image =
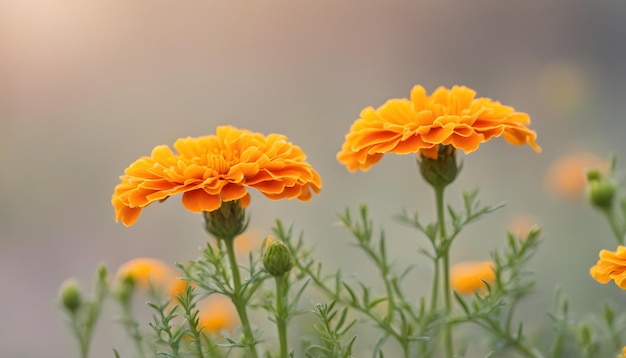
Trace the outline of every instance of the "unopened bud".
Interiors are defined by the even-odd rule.
[[[288,247],[281,241],[277,240],[270,236],[266,240],[264,248],[263,263],[266,270],[273,276],[281,276],[289,272],[293,266],[293,260]]]
[[[594,206],[601,209],[609,209],[612,207],[617,188],[609,179],[605,178],[596,170],[591,170],[587,173],[588,183],[587,191],[589,199]]]
[[[82,303],[82,299],[81,294],[74,279],[68,279],[63,283],[61,287],[59,296],[62,304],[69,312],[74,313],[78,310]]]

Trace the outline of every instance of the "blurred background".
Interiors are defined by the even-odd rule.
[[[537,274],[537,293],[524,304],[525,328],[538,336],[551,328],[547,314],[557,285],[571,298],[571,314],[582,318],[609,298],[623,310],[625,294],[612,284],[601,286],[587,274],[601,248],[615,250],[615,241],[603,219],[586,204],[580,187],[567,195],[558,189],[581,176],[581,168],[564,176],[565,185],[549,177],[563,157],[582,153],[600,159],[618,153],[618,170],[626,168],[626,3],[623,0],[475,1],[359,0],[165,1],[0,0],[0,346],[5,357],[75,357],[78,350],[57,304],[58,287],[68,277],[76,277],[87,292],[98,263],[106,263],[111,271],[133,257],[156,257],[172,264],[196,258],[206,239],[200,216],[183,209],[178,196],[144,210],[136,224],[129,228],[115,222],[110,197],[125,167],[158,144],[171,144],[179,137],[213,134],[217,125],[229,124],[268,134],[280,132],[306,152],[325,182],[320,195],[305,203],[296,201],[271,202],[254,192],[251,210],[252,230],[261,242],[277,217],[301,231],[327,267],[368,276],[369,263],[351,246],[348,233],[337,225],[336,213],[367,203],[378,227],[385,226],[391,253],[399,266],[417,263],[419,273],[412,278],[416,297],[427,287],[431,267],[415,250],[428,242],[422,236],[400,225],[391,218],[405,208],[433,220],[433,194],[420,178],[412,156],[387,156],[367,173],[349,173],[334,158],[351,124],[366,105],[378,106],[391,97],[408,97],[413,84],[421,84],[431,93],[439,85],[462,84],[530,114],[543,152],[537,155],[528,147],[513,147],[500,138],[482,145],[477,152],[465,157],[463,173],[446,194],[451,203],[459,203],[462,191],[480,187],[482,202],[507,206],[467,229],[453,248],[453,261],[489,259],[489,251],[505,247],[506,230],[535,223],[542,225],[545,241],[531,265]],[[104,316],[96,334],[92,357],[112,357],[111,348],[127,345],[112,317]],[[358,339],[356,356],[364,356],[369,342]]]

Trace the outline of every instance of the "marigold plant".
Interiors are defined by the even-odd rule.
[[[348,259],[366,261],[372,269],[355,276],[340,263],[335,272],[329,272],[306,245],[303,233],[299,235],[278,219],[270,234],[258,226],[250,233],[249,188],[254,188],[270,199],[310,199],[323,185],[301,149],[279,134],[264,135],[230,126],[218,127],[215,135],[178,139],[173,146],[155,146],[151,155],[140,158],[127,168],[112,196],[116,220],[132,226],[145,206],[181,193],[184,208],[201,214],[206,232],[211,238],[201,249],[201,256],[178,265],[180,275],[159,259],[137,258],[122,265],[111,283],[104,265],[97,272],[93,295],[86,294],[73,279],[63,284],[58,299],[77,341],[81,358],[88,358],[95,326],[106,298],[114,298],[122,312],[117,318],[133,344],[133,355],[114,350],[114,356],[219,358],[304,357],[348,358],[358,356],[422,357],[515,356],[528,358],[624,356],[626,316],[618,316],[608,303],[591,324],[571,316],[568,300],[558,293],[553,308],[546,317],[555,334],[551,347],[537,340],[537,334],[529,334],[521,304],[537,285],[529,266],[542,240],[535,215],[518,216],[510,231],[490,253],[490,261],[452,263],[456,241],[464,239],[465,227],[503,206],[482,204],[477,189],[464,192],[459,203],[448,203],[444,194],[461,172],[456,150],[472,153],[483,143],[500,136],[513,145],[526,145],[540,152],[527,114],[488,98],[476,98],[476,92],[464,86],[439,87],[429,96],[421,85],[412,88],[410,99],[391,99],[378,108],[366,107],[348,133],[337,158],[350,171],[367,170],[387,153],[416,153],[420,175],[434,192],[433,210],[425,215],[403,211],[394,218],[415,230],[415,240],[399,249],[403,259],[398,259],[397,245],[390,245],[384,229],[376,226],[364,203],[355,211],[348,208],[338,217],[359,252]],[[590,269],[591,276],[602,284],[612,280],[626,291],[626,202],[617,179],[613,178],[614,160],[609,174],[595,170],[587,172],[588,201],[605,216],[619,245],[616,252],[602,250],[597,264]],[[134,314],[136,301],[132,299],[136,288],[146,289],[153,320],[146,325]],[[422,281],[425,268],[429,277]],[[304,325],[315,319],[308,330]],[[420,206],[425,197],[419,193]],[[480,241],[473,247],[484,248]]]
[[[297,198],[304,201],[311,199],[311,192],[318,193],[322,184],[320,176],[305,160],[306,156],[300,148],[288,141],[285,136],[278,134],[263,135],[231,126],[221,126],[216,129],[216,134],[194,138],[190,137],[178,139],[173,146],[177,153],[164,144],[154,148],[150,156],[141,157],[129,166],[115,188],[111,201],[115,209],[116,221],[121,220],[124,225],[130,226],[136,221],[142,209],[154,202],[165,200],[171,196],[181,193],[183,206],[192,212],[213,211],[219,208],[224,201],[240,200],[244,208],[249,202],[249,194],[246,188],[255,188],[270,199],[288,199]]]

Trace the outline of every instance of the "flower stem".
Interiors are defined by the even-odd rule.
[[[432,243],[435,247],[435,257],[433,260],[434,269],[433,276],[433,283],[431,295],[431,306],[430,310],[432,314],[436,313],[438,305],[438,294],[440,289],[439,286],[440,266],[439,268],[440,262],[439,255],[437,252],[437,247],[435,242]]]
[[[446,233],[446,229],[444,205],[444,195],[445,185],[434,185],[436,205],[437,215],[437,220],[439,227],[439,254],[442,259],[443,271],[443,286],[444,304],[445,316],[450,317],[452,307],[450,281],[450,261],[449,259],[450,243]],[[444,339],[445,357],[453,357],[454,355],[452,332],[452,327],[450,324],[446,323],[444,327]],[[437,264],[436,266],[436,272],[438,269]]]
[[[247,301],[242,294],[243,293],[241,279],[234,249],[234,238],[230,238],[228,239],[222,239],[225,243],[228,257],[233,277],[234,291],[233,295],[231,298],[240,318],[244,334],[245,344],[248,348],[250,352],[250,356],[253,358],[258,358],[258,354],[256,350],[256,341],[250,323],[246,309]]]
[[[130,300],[125,300],[127,301],[122,302],[122,307],[123,315],[121,319],[121,323],[126,329],[128,333],[131,337],[136,347],[138,356],[144,358],[145,354],[143,346],[143,339],[137,323],[133,317],[131,305]]]
[[[609,223],[612,231],[615,236],[617,241],[619,245],[624,245],[624,239],[625,231],[624,229],[617,220],[616,216],[614,214],[614,210],[608,209],[603,210],[603,212],[606,216]]]
[[[287,297],[287,275],[281,275],[279,276],[275,276],[276,288],[276,321],[280,345],[280,358],[288,358],[287,332],[287,310],[288,306]]]

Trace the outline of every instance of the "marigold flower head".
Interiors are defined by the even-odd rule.
[[[128,278],[132,279],[133,284],[138,286],[145,290],[153,288],[164,291],[171,297],[176,297],[176,294],[182,294],[187,284],[187,282],[177,277],[173,269],[167,264],[160,260],[152,258],[136,258],[125,263],[119,267],[116,276],[122,280]]]
[[[142,209],[156,201],[162,201],[181,192],[183,206],[192,212],[213,211],[221,207],[222,202],[240,200],[244,208],[250,201],[247,187],[255,188],[271,200],[297,198],[303,201],[310,200],[312,192],[319,193],[322,184],[320,176],[305,160],[306,156],[299,147],[287,141],[285,136],[277,134],[264,135],[230,126],[221,126],[216,129],[216,134],[194,138],[190,137],[178,139],[173,146],[177,153],[164,144],[154,148],[150,156],[141,157],[127,168],[119,183],[115,188],[112,199],[117,221],[121,220],[124,225],[129,226],[136,221]]]
[[[621,351],[621,354],[618,355],[617,358],[626,358],[626,346],[624,346]]]
[[[232,302],[228,297],[216,294],[213,294],[199,302],[197,306],[199,311],[198,318],[199,322],[197,327],[202,328],[202,332],[209,334],[216,334],[224,330],[231,330],[240,324],[237,312]]]
[[[337,155],[337,159],[351,171],[359,169],[365,171],[380,160],[385,153],[393,153],[400,154],[417,153],[432,159],[437,159],[439,145],[450,145],[467,153],[475,151],[480,145],[494,137],[503,136],[509,143],[517,145],[528,144],[539,153],[541,149],[536,143],[536,133],[525,126],[531,122],[527,113],[516,112],[513,108],[488,98],[475,98],[477,92],[464,86],[454,86],[450,89],[439,87],[429,96],[421,85],[417,85],[412,89],[410,99],[391,99],[378,108],[368,107],[361,111],[360,118],[355,121],[346,137],[342,149]]]
[[[468,261],[453,265],[450,272],[451,286],[454,290],[461,294],[470,294],[476,291],[483,292],[486,290],[485,282],[492,283],[495,279],[495,264],[491,261],[484,261],[480,262]]]
[[[608,283],[611,279],[619,287],[626,290],[626,246],[619,245],[616,251],[612,252],[608,250],[601,250],[599,254],[599,259],[595,266],[590,268],[590,275],[597,281],[603,284]]]

